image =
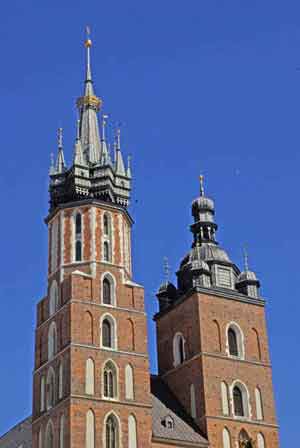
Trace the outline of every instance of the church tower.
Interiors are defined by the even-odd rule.
[[[129,204],[131,184],[131,172],[129,164],[125,165],[122,154],[120,130],[116,131],[113,157],[111,153],[106,134],[106,116],[102,116],[100,132],[97,114],[103,101],[95,94],[92,77],[90,56],[92,43],[88,35],[86,42],[86,70],[84,92],[77,102],[79,113],[73,159],[70,168],[65,165],[62,130],[58,134],[58,153],[56,163],[52,161],[50,171],[50,208],[46,221],[49,236],[48,287],[47,296],[37,305],[37,318],[33,383],[32,448],[92,448],[102,446],[106,448],[134,448],[151,446],[152,427],[149,364],[147,348],[146,320],[143,288],[133,281],[131,262],[131,234],[132,220],[127,210]]]
[[[167,281],[161,286],[157,295],[159,302],[159,311],[156,316],[159,374],[197,424],[208,439],[211,448],[279,448],[278,430],[273,397],[272,376],[265,318],[265,300],[260,296],[259,289],[260,284],[255,274],[249,270],[247,260],[243,272],[232,262],[225,250],[220,247],[216,240],[217,225],[215,221],[215,202],[204,194],[203,181],[201,176],[200,196],[192,202],[193,223],[190,228],[193,235],[192,248],[181,262],[177,273],[178,283],[177,287]]]

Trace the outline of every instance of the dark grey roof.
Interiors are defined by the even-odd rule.
[[[208,446],[208,442],[200,433],[199,429],[191,417],[186,413],[181,405],[163,380],[157,376],[151,376],[152,408],[152,422],[153,437],[159,439],[164,439],[177,441],[182,443],[186,442],[187,446],[190,444],[201,447]],[[164,419],[169,416],[173,420],[174,424],[173,430],[163,424]]]
[[[21,422],[15,426],[1,437],[0,438],[0,448],[31,448],[32,444],[32,433],[31,416]]]

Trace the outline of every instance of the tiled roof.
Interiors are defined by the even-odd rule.
[[[208,446],[208,442],[201,434],[197,426],[193,420],[185,411],[174,395],[160,377],[156,376],[151,376],[151,381],[152,403],[153,407],[152,411],[153,421],[152,425],[153,433],[153,438],[171,440],[189,444],[193,446],[206,447]],[[171,419],[171,423],[173,420],[173,427],[169,428],[166,421],[166,417]]]
[[[0,448],[31,448],[32,444],[32,433],[31,416],[18,424],[6,433],[0,438]]]

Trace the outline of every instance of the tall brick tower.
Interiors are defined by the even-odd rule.
[[[91,41],[88,36],[86,43],[86,72],[84,94],[78,100],[79,118],[72,166],[67,169],[64,158],[62,132],[59,130],[57,163],[52,163],[50,171],[50,210],[46,221],[49,233],[48,294],[38,305],[37,310],[32,428],[33,448],[78,448],[87,447],[124,448],[151,447],[152,425],[150,395],[150,383],[143,287],[133,282],[131,264],[131,232],[132,220],[127,210],[129,202],[131,179],[130,166],[125,167],[121,150],[120,131],[116,132],[113,158],[105,136],[106,116],[102,116],[100,133],[97,113],[101,106],[101,101],[94,93],[90,61]]]
[[[245,269],[242,273],[216,241],[217,224],[214,219],[215,209],[213,200],[205,196],[202,177],[200,195],[192,204],[192,214],[195,222],[190,226],[193,236],[192,250],[184,257],[177,273],[178,287],[168,282],[161,286],[158,295],[160,309],[156,316],[159,373],[164,380],[207,437],[211,448],[277,448],[279,443],[273,396],[272,376],[265,318],[265,302],[259,294],[259,282],[253,272],[249,270],[246,259]]]

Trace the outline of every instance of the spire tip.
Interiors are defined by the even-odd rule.
[[[204,196],[204,176],[202,175],[199,176],[200,184],[200,196]]]

